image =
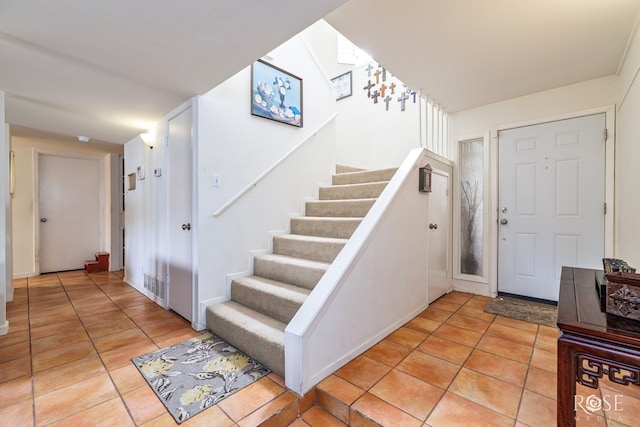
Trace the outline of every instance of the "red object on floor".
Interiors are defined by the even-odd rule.
[[[105,252],[99,252],[95,254],[95,260],[88,260],[84,262],[85,267],[85,271],[88,273],[104,271],[109,271],[109,253]]]

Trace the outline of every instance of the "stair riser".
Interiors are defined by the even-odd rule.
[[[302,304],[298,301],[288,300],[253,287],[246,286],[239,282],[233,281],[231,285],[231,297],[233,301],[244,305],[263,314],[270,316],[284,323],[289,323]]]
[[[386,186],[388,182],[379,182],[377,183],[361,184],[327,187],[323,187],[319,189],[319,200],[334,200],[357,199],[377,198],[382,192]]]
[[[206,326],[214,333],[248,355],[263,363],[277,374],[284,377],[285,362],[284,357],[284,329],[307,298],[307,293],[315,287],[344,246],[347,239],[351,237],[363,218],[371,208],[396,169],[379,171],[356,171],[334,177],[334,186],[319,189],[321,200],[306,202],[306,218],[292,218],[291,223],[291,235],[275,236],[273,240],[273,253],[254,257],[254,275],[231,281],[231,301],[209,306],[206,311]]]
[[[332,185],[339,185],[386,181],[390,180],[398,169],[388,169],[372,171],[366,171],[350,173],[340,173],[332,176]]]
[[[291,233],[294,234],[321,237],[345,238],[349,239],[362,220],[344,219],[346,220],[332,220],[310,219],[302,217],[304,218],[295,218],[291,220]]]
[[[336,174],[350,173],[353,172],[360,172],[365,171],[365,169],[344,165],[336,164]]]
[[[283,255],[323,262],[331,263],[342,249],[345,243],[323,242],[292,240],[275,236],[273,240],[273,253]]]
[[[254,258],[254,275],[299,286],[308,289],[313,289],[327,269],[319,269],[294,265],[290,265],[263,259]]]
[[[277,374],[284,377],[284,346],[280,344],[268,341],[258,334],[239,323],[220,315],[215,310],[207,310],[206,315],[206,320],[208,328],[215,334],[223,339],[244,353],[257,360],[269,368]]]
[[[360,200],[358,201],[338,201],[320,202],[314,201],[306,203],[305,212],[307,216],[320,217],[356,217],[360,218],[364,217],[373,205],[375,200]]]

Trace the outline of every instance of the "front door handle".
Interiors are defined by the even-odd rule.
[[[508,221],[506,218],[504,218],[500,220],[500,224],[505,225],[509,222]]]
[[[182,224],[182,230],[190,230],[191,228],[191,227],[190,223],[185,223],[187,224]]]

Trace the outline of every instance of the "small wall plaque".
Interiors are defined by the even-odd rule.
[[[431,186],[432,180],[432,168],[428,163],[423,167],[419,168],[419,192],[432,192]]]
[[[128,177],[128,189],[129,191],[137,189],[136,188],[136,174],[134,173],[130,173],[132,174],[128,174],[127,179]]]
[[[331,80],[336,96],[336,100],[339,100],[348,97],[352,95],[352,72],[350,71],[348,72],[333,78]]]

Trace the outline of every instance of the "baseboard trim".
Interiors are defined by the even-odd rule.
[[[9,321],[6,321],[6,319],[3,325],[0,325],[0,336],[5,335],[9,332]]]
[[[20,279],[34,277],[38,276],[38,273],[34,272],[27,272],[25,273],[14,273],[12,277],[14,279]]]

